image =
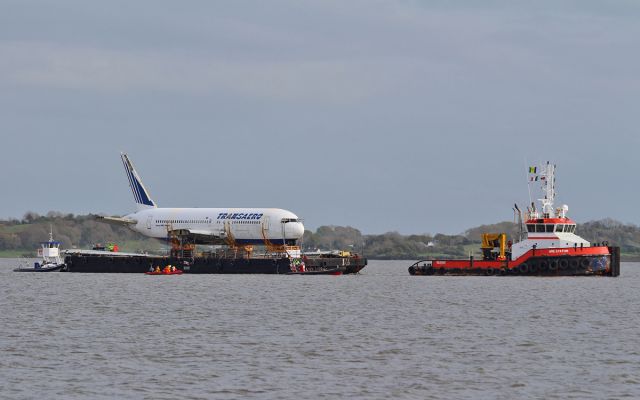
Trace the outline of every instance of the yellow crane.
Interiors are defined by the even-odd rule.
[[[486,260],[491,260],[495,259],[500,260],[506,260],[506,255],[505,257],[507,242],[507,235],[504,233],[483,233],[482,236],[482,244],[481,248],[483,253],[483,258]],[[497,259],[494,255],[494,249],[498,248]]]

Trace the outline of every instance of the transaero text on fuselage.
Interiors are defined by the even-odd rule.
[[[218,220],[224,219],[239,220],[258,220],[265,214],[259,213],[219,213],[217,219]]]

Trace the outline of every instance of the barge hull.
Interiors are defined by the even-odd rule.
[[[199,257],[187,259],[181,258],[144,255],[129,256],[85,254],[73,254],[65,256],[66,272],[101,273],[143,273],[149,271],[150,267],[173,265],[187,273],[200,274],[287,274],[297,271],[292,270],[290,259],[285,257],[279,258],[229,258]],[[307,258],[305,261],[306,271],[317,272],[328,270],[340,271],[344,274],[351,274],[356,273],[366,266],[367,260],[360,257],[350,257],[346,258],[324,259]]]

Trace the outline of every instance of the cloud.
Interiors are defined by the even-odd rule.
[[[349,102],[372,96],[381,81],[367,67],[366,63],[356,60],[322,60],[242,61],[226,60],[213,56],[197,56],[173,53],[120,51],[86,47],[66,46],[43,42],[23,42],[16,41],[0,43],[0,85],[38,87],[95,91],[99,92],[158,91],[192,94],[196,95],[217,92],[234,95],[285,100],[309,100],[339,102]]]

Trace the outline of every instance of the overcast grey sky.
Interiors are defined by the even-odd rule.
[[[21,217],[26,211],[125,214],[135,209],[119,157],[120,150],[128,152],[155,200],[160,206],[239,207],[245,206],[286,208],[300,215],[309,229],[328,224],[355,226],[365,233],[396,231],[403,233],[457,233],[476,225],[511,219],[513,202],[527,203],[526,162],[553,160],[557,165],[559,201],[570,205],[569,215],[579,221],[612,217],[625,222],[640,223],[638,166],[640,103],[640,2],[634,1],[308,1],[2,1],[0,11],[0,217]]]

